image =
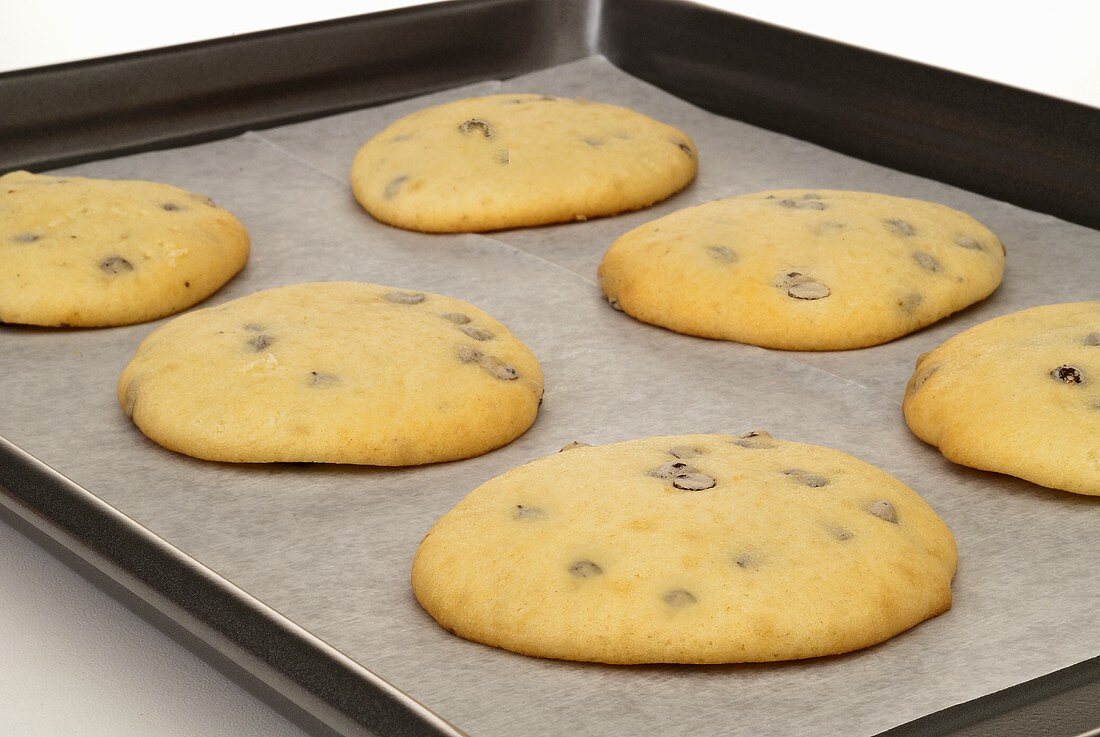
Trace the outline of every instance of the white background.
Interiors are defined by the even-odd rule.
[[[301,732],[0,521],[0,736],[95,735],[263,735],[267,737],[301,737]],[[784,0],[727,0],[704,3],[800,30],[1100,107],[1100,45],[1095,41],[1100,22],[1100,2],[1037,4],[925,0],[921,3]],[[0,0],[0,72],[419,4],[405,0],[311,0],[294,4],[194,0],[181,6],[139,0]]]

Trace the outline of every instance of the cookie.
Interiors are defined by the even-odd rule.
[[[907,426],[922,440],[937,447],[947,459],[966,466],[1016,476],[1047,487],[1088,495],[1100,495],[1100,302],[1080,302],[1035,307],[987,321],[958,334],[930,352],[921,355],[906,390],[903,406]]]
[[[626,108],[582,100],[527,94],[512,94],[470,98],[432,107],[401,118],[366,143],[356,155],[350,174],[355,199],[376,219],[401,228],[429,232],[473,232],[578,220],[644,208],[680,190],[695,177],[698,151],[684,132]]]
[[[478,487],[435,524],[416,551],[411,587],[422,607],[444,627],[461,637],[533,656],[610,663],[723,663],[787,660],[847,652],[881,642],[949,608],[956,557],[953,536],[921,497],[892,476],[851,456],[828,448],[778,440],[761,431],[742,436],[702,435],[649,438],[600,446],[574,446],[510,471]]]
[[[614,242],[599,267],[599,282],[611,304],[640,320],[691,335],[742,342],[770,348],[797,350],[841,350],[881,344],[930,324],[990,295],[1002,281],[1005,253],[997,237],[972,217],[939,204],[871,193],[821,190],[784,190],[739,196],[681,210],[632,230]]]
[[[144,434],[166,448],[203,459],[234,462],[300,461],[400,466],[458,459],[481,455],[518,437],[534,422],[542,394],[542,372],[533,354],[498,321],[466,302],[435,294],[362,283],[309,283],[271,289],[176,318],[144,339],[118,382],[118,400]]]
[[[145,322],[186,309],[214,293],[243,267],[249,255],[249,237],[239,220],[204,196],[161,183],[46,176],[20,171],[0,176],[0,322],[48,326],[99,327]]]

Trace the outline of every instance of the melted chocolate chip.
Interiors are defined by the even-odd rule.
[[[408,175],[401,175],[389,181],[384,188],[383,196],[387,199],[391,199],[397,195],[402,187],[408,179]]]
[[[533,521],[546,519],[548,515],[545,511],[538,507],[523,505],[516,505],[512,510],[512,517],[516,520]]]
[[[117,256],[110,256],[101,260],[98,265],[101,270],[109,274],[117,275],[126,272],[130,272],[134,270],[133,264],[124,258]]]
[[[578,578],[592,578],[600,575],[604,572],[599,565],[587,559],[583,559],[574,562],[569,566],[568,570],[571,575]]]
[[[705,474],[696,472],[678,475],[673,478],[672,484],[674,488],[687,491],[699,491],[709,489],[715,487],[716,483],[715,479]]]
[[[839,528],[833,528],[831,532],[836,540],[841,541],[846,541],[854,538],[854,534],[850,531],[846,529],[837,527]]]
[[[463,325],[470,322],[470,318],[466,315],[462,313],[443,313],[441,317],[457,325]]]
[[[184,209],[179,205],[175,203],[171,202],[167,202],[160,205],[161,209],[165,211],[172,212],[180,211]]]
[[[908,237],[915,235],[916,231],[910,223],[901,219],[894,218],[883,221],[884,223],[891,232],[899,236]]]
[[[266,334],[260,334],[248,340],[247,342],[254,352],[262,352],[272,345],[275,341],[274,337]]]
[[[917,309],[923,303],[923,295],[915,292],[906,295],[900,298],[898,304],[899,307],[903,312],[910,313]]]
[[[599,147],[603,146],[606,142],[602,139],[594,138],[585,138],[584,141],[585,144],[591,147]]]
[[[813,488],[818,488],[823,487],[829,484],[829,480],[821,476],[802,469],[794,468],[783,471],[784,475],[791,477],[803,485]]]
[[[618,311],[624,311],[620,304],[618,299],[610,296],[607,298],[609,303],[612,308]]]
[[[562,452],[579,448],[584,447],[590,447],[590,444],[585,443],[578,441],[573,441],[568,444],[562,447],[558,452]]]
[[[825,203],[816,199],[802,199],[798,200],[792,199],[782,199],[776,203],[783,208],[795,209],[823,210],[827,207]]]
[[[683,142],[677,141],[676,140],[676,144],[685,155],[690,159],[694,159],[694,152],[690,146]]]
[[[335,375],[328,373],[313,371],[309,371],[308,383],[310,387],[328,387],[336,385],[340,383],[340,379]]]
[[[10,240],[16,243],[25,244],[32,243],[40,240],[41,236],[34,233],[21,233],[11,237]]]
[[[508,149],[498,149],[494,155],[494,159],[498,164],[506,166],[510,163],[510,155]]]
[[[955,239],[955,244],[963,248],[970,250],[983,250],[981,244],[973,237],[966,235],[962,235]]]
[[[1054,369],[1051,373],[1052,378],[1067,384],[1078,385],[1084,383],[1084,377],[1081,371],[1074,367],[1067,365],[1063,365]]]
[[[788,288],[787,293],[791,298],[802,300],[817,300],[825,298],[831,295],[831,290],[825,285],[815,281],[804,281],[795,284]]]
[[[1083,340],[1083,345],[1088,346],[1100,346],[1100,332],[1094,332],[1085,336]]]
[[[697,448],[689,446],[678,446],[668,450],[668,453],[674,457],[680,459],[687,459],[697,457],[702,455],[703,451]]]
[[[717,260],[726,263],[735,263],[738,259],[737,254],[728,247],[721,245],[709,245],[707,248],[708,253]]]
[[[942,268],[940,262],[933,256],[923,251],[913,251],[912,257],[920,267],[930,272],[939,272]]]
[[[465,121],[458,126],[459,131],[465,135],[480,133],[485,139],[491,139],[494,135],[493,130],[489,123],[483,120],[477,119],[470,119]]]
[[[734,444],[747,449],[772,449],[778,447],[771,435],[765,431],[752,431],[733,440]]]
[[[757,557],[746,553],[744,553],[737,556],[735,563],[737,567],[748,570],[760,570],[760,562]]]
[[[425,294],[413,292],[402,292],[392,291],[384,294],[382,298],[387,301],[399,304],[412,305],[424,302],[426,298]]]
[[[697,599],[693,594],[686,590],[682,589],[675,589],[667,592],[662,596],[662,600],[670,607],[679,608],[697,603]]]
[[[244,325],[244,330],[252,332],[263,332],[265,328],[261,325],[256,323],[251,323]]]
[[[887,500],[877,500],[866,507],[866,511],[870,514],[886,522],[894,524],[898,524],[898,518],[894,506]]]
[[[673,478],[677,476],[692,473],[695,469],[688,464],[678,461],[665,463],[648,472],[648,475],[660,478]]]
[[[494,337],[492,333],[486,330],[470,325],[462,325],[457,328],[468,336],[478,341],[486,341],[491,339]]]

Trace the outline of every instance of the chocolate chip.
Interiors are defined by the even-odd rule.
[[[215,201],[211,198],[207,196],[200,194],[192,193],[190,196],[194,199],[199,201],[204,204],[210,207],[217,207]]]
[[[708,245],[707,250],[712,257],[719,261],[727,263],[735,263],[738,259],[737,254],[728,247],[721,245]]]
[[[913,389],[916,390],[922,387],[929,378],[939,370],[939,366],[937,365],[929,368],[920,375],[914,383]]]
[[[819,488],[829,484],[829,480],[821,476],[802,469],[794,468],[782,471],[786,475],[793,478],[802,484],[814,488]]]
[[[11,241],[23,244],[32,243],[40,240],[41,236],[34,233],[21,233],[11,237]]]
[[[665,463],[648,472],[648,475],[660,478],[673,478],[677,476],[691,473],[696,470],[688,464],[678,461]]]
[[[899,299],[898,306],[904,312],[912,312],[918,308],[923,302],[923,295],[915,292],[906,295]]]
[[[160,205],[162,210],[170,212],[180,211],[184,209],[177,204],[171,202],[167,202]]]
[[[423,293],[409,292],[400,292],[392,291],[384,294],[383,299],[390,302],[409,305],[418,304],[424,302],[426,297]]]
[[[132,380],[127,386],[124,392],[124,411],[127,416],[132,418],[138,397],[138,392],[137,381]]]
[[[408,179],[408,175],[401,175],[389,181],[384,189],[383,196],[387,199],[391,199],[397,195],[404,184]]]
[[[676,589],[666,592],[662,597],[663,601],[669,606],[678,608],[697,603],[696,597],[688,591],[683,589]]]
[[[585,138],[584,141],[585,144],[592,147],[599,147],[603,146],[605,142],[603,139],[593,138]]]
[[[101,270],[107,273],[116,275],[121,273],[133,271],[134,267],[132,263],[125,259],[119,256],[110,256],[101,260],[98,265]]]
[[[568,444],[562,447],[558,452],[562,452],[579,448],[584,447],[590,447],[590,444],[585,443],[578,441],[573,441]]]
[[[314,371],[310,371],[308,381],[309,386],[314,387],[326,387],[333,386],[340,383],[340,378],[332,374]]]
[[[801,198],[803,200],[822,200],[821,196],[815,193],[804,193]]]
[[[601,567],[595,563],[587,559],[583,559],[573,562],[568,569],[570,574],[575,577],[580,578],[589,578],[601,575],[603,572]]]
[[[771,435],[765,431],[752,431],[741,436],[733,441],[738,446],[749,449],[772,449],[778,447]]]
[[[1055,379],[1067,384],[1074,384],[1078,385],[1084,383],[1084,377],[1079,369],[1068,365],[1063,365],[1058,367],[1051,372],[1051,376]]]
[[[777,276],[774,282],[775,286],[781,288],[785,289],[790,287],[805,280],[804,276],[801,272],[794,271],[783,273]]]
[[[458,126],[459,131],[465,135],[473,133],[480,133],[484,138],[489,139],[493,137],[494,133],[490,124],[483,120],[477,119],[470,119],[465,121]]]
[[[516,505],[512,511],[512,519],[529,521],[542,520],[548,516],[546,512],[540,508],[531,506],[521,505]]]
[[[1100,332],[1094,332],[1085,336],[1083,340],[1083,345],[1088,346],[1100,346]]]
[[[788,289],[787,293],[790,297],[801,300],[816,300],[825,298],[831,295],[831,290],[826,286],[818,282],[812,281],[804,281],[795,284]]]
[[[846,541],[854,538],[854,534],[849,530],[842,528],[833,528],[832,531],[833,536],[839,541]]]
[[[970,250],[983,250],[981,244],[973,237],[966,235],[962,235],[955,239],[955,244],[963,248]]]
[[[470,318],[466,315],[462,313],[443,313],[441,317],[457,325],[463,325],[470,322]]]
[[[490,373],[498,378],[505,380],[514,380],[518,378],[519,374],[517,370],[509,365],[505,364],[495,357],[484,354],[482,354],[478,360],[479,364]]]
[[[265,334],[261,334],[252,338],[247,341],[248,345],[256,352],[262,352],[275,342],[275,340],[272,336]]]
[[[690,146],[683,142],[675,141],[676,145],[688,156],[688,158],[694,159],[694,152]]]
[[[256,323],[251,323],[244,325],[244,330],[252,332],[263,332],[265,328],[261,325]]]
[[[921,268],[931,272],[939,272],[942,268],[940,263],[936,258],[924,251],[914,251],[911,256]]]
[[[675,477],[672,482],[673,487],[681,490],[690,491],[698,491],[713,488],[716,484],[716,480],[708,475],[700,473],[687,473]]]
[[[478,341],[486,341],[491,339],[494,337],[492,333],[486,330],[470,325],[462,325],[458,327],[461,332]]]
[[[609,303],[612,308],[618,311],[624,311],[620,304],[618,299],[610,296],[607,298]]]
[[[898,520],[895,508],[888,500],[877,500],[866,507],[866,511],[870,514],[889,523],[897,524]]]
[[[680,459],[687,459],[697,457],[701,455],[703,451],[697,448],[689,446],[678,446],[673,448],[669,449],[668,453],[674,457]]]
[[[510,161],[510,155],[508,149],[499,149],[494,155],[494,159],[498,164],[503,165],[508,165]]]
[[[791,199],[778,200],[777,204],[782,207],[792,209],[800,209],[823,210],[827,207],[825,203],[815,199],[803,199],[799,200]]]
[[[746,553],[738,556],[735,561],[735,564],[740,568],[748,570],[760,570],[760,561],[754,556]]]
[[[470,363],[478,361],[485,355],[479,350],[465,346],[461,346],[458,351],[458,358],[464,363]]]
[[[890,231],[897,235],[905,237],[913,236],[916,232],[913,226],[906,221],[896,218],[883,221]]]

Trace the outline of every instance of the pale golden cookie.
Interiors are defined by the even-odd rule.
[[[161,183],[36,175],[23,171],[0,176],[0,322],[53,326],[96,327],[139,323],[172,314],[198,303],[219,289],[243,267],[249,255],[249,238],[239,220],[204,196]]]
[[[350,174],[355,199],[376,219],[398,227],[427,232],[471,232],[579,220],[643,208],[665,198],[687,185],[697,173],[697,152],[691,139],[684,132],[626,108],[582,100],[526,94],[510,94],[465,99],[421,110],[396,121],[365,144],[356,155]]]
[[[1013,475],[1041,485],[1087,495],[1100,495],[1100,301],[1039,306],[990,320],[958,334],[934,350],[920,356],[907,388],[903,406],[907,425],[921,439],[939,448],[947,459],[966,466]]]
[[[989,295],[1002,282],[1005,251],[994,234],[968,215],[934,203],[870,193],[822,190],[786,190],[743,195],[681,210],[628,232],[613,243],[599,267],[600,284],[612,305],[638,319],[686,334],[736,341],[771,348],[799,350],[833,350],[865,347],[892,340],[943,318]]]
[[[542,372],[532,353],[499,322],[466,302],[438,295],[363,283],[312,283],[271,289],[174,319],[144,340],[119,380],[117,398],[144,434],[169,449],[204,459],[235,462],[303,461],[398,466],[459,459],[482,454],[518,438],[534,421],[542,395]]]
[[[478,487],[435,524],[415,554],[411,582],[418,601],[443,627],[465,638],[534,656],[613,663],[724,663],[795,659],[846,652],[883,641],[949,608],[956,557],[953,536],[919,495],[888,474],[849,455],[823,447],[784,442],[757,431],[743,436],[703,435],[650,438],[602,446],[567,446],[561,453],[523,465]]]

